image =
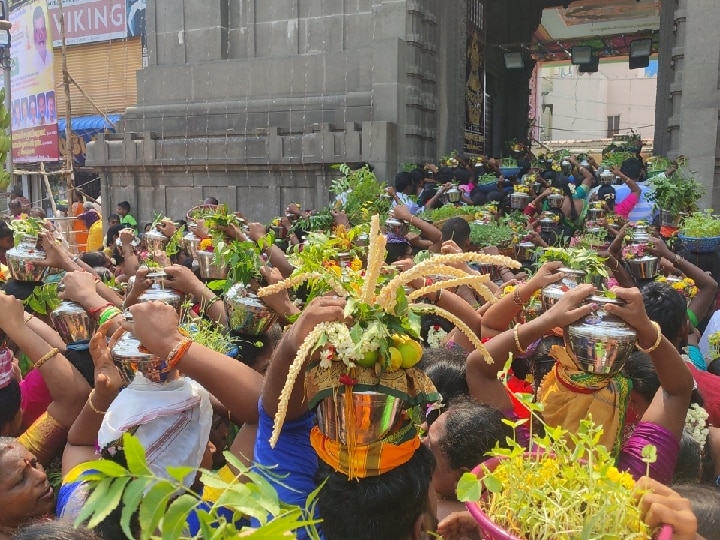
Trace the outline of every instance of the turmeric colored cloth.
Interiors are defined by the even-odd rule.
[[[47,466],[53,459],[61,453],[65,445],[67,439],[68,429],[62,426],[51,416],[46,411],[21,435],[18,438],[18,442],[34,455],[43,466]]]
[[[590,416],[595,424],[603,427],[603,433],[599,441],[616,457],[621,449],[622,432],[629,396],[632,386],[631,381],[621,374],[611,375],[602,375],[581,371],[564,347],[557,345],[551,349],[550,355],[557,360],[554,369],[547,374],[542,383],[538,392],[538,399],[543,405],[543,419],[551,427],[561,426],[569,432],[576,432],[582,420]]]
[[[335,471],[343,473],[351,479],[365,478],[381,475],[398,467],[410,460],[421,444],[420,440],[413,426],[408,421],[404,428],[387,438],[380,441],[365,445],[356,445],[351,448],[322,434],[319,428],[315,425],[310,434],[310,443],[320,459],[332,467]]]

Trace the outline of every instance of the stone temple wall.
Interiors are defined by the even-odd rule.
[[[212,194],[256,219],[265,220],[282,212],[289,200],[312,206],[325,205],[335,162],[372,162],[380,179],[390,180],[405,163],[431,159],[460,145],[463,104],[458,100],[464,81],[464,56],[456,54],[463,50],[465,1],[453,0],[202,0],[147,0],[148,67],[138,73],[138,104],[125,112],[116,135],[102,137],[88,147],[88,164],[101,175],[106,213],[120,200],[129,200],[141,221],[150,221],[155,211],[178,217],[178,213]]]

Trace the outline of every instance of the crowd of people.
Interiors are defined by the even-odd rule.
[[[720,269],[717,252],[703,256],[675,247],[655,229],[647,248],[660,259],[663,275],[689,279],[696,289],[690,299],[665,280],[637,278],[624,261],[623,244],[636,221],[654,222],[654,208],[647,198],[645,161],[639,156],[614,167],[601,167],[589,156],[568,156],[569,167],[520,155],[517,170],[506,177],[497,160],[456,156],[441,165],[425,164],[397,174],[391,186],[378,185],[378,197],[387,207],[382,271],[408,272],[435,254],[457,256],[443,268],[461,282],[451,288],[432,288],[430,279],[410,280],[404,295],[450,314],[452,323],[427,313],[421,320],[422,360],[415,366],[443,399],[436,406],[419,408],[412,427],[407,423],[360,448],[346,442],[333,447],[310,403],[309,388],[322,383],[292,363],[317,325],[347,322],[350,299],[331,292],[306,301],[314,286],[271,287],[297,275],[301,252],[320,247],[319,267],[337,267],[337,274],[374,272],[366,241],[373,211],[349,215],[351,192],[339,193],[326,209],[311,209],[293,202],[271,223],[249,223],[212,197],[199,206],[204,213],[162,219],[140,232],[125,200],[105,222],[95,208],[76,198],[70,211],[87,225],[107,224],[101,242],[84,237],[85,251],[73,254],[49,222],[37,241],[61,286],[60,298],[79,304],[98,327],[89,341],[64,342],[48,313],[36,312],[24,301],[44,284],[8,278],[0,299],[0,329],[4,339],[0,362],[0,538],[125,538],[119,506],[91,530],[75,522],[93,494],[81,471],[101,459],[125,464],[122,434],[132,433],[143,445],[151,471],[158,477],[169,477],[168,467],[212,468],[231,481],[238,472],[222,453],[227,451],[244,464],[272,468],[270,482],[284,503],[304,508],[313,496],[317,535],[328,540],[483,538],[480,527],[455,492],[460,477],[484,461],[489,451],[520,435],[530,445],[527,427],[520,424],[531,415],[515,392],[527,394],[542,405],[542,422],[573,432],[588,414],[604,428],[601,442],[625,471],[647,489],[639,503],[649,526],[668,525],[675,540],[720,538],[720,362],[714,339]],[[600,287],[585,283],[566,290],[553,305],[532,317],[528,308],[547,287],[565,280],[563,262],[512,257],[495,269],[472,264],[471,220],[462,215],[432,222],[427,217],[432,209],[461,205],[483,206],[491,217],[480,226],[494,228],[505,215],[520,217],[519,237],[542,249],[577,244],[590,225],[606,241],[597,251],[607,276]],[[235,329],[227,294],[199,271],[197,245],[181,241],[190,228],[199,245],[220,252],[225,245],[240,244],[259,256],[257,287],[269,288],[262,298],[274,321],[263,335],[245,335]],[[586,299],[606,288],[620,302],[605,309],[634,329],[638,347],[617,371],[588,375],[569,352],[565,329],[597,308]],[[125,332],[134,335],[145,352],[163,361],[162,383],[139,371],[130,382],[124,378],[112,351]],[[232,356],[203,344],[181,328],[181,317],[207,321],[233,341]],[[193,308],[179,312],[174,305],[143,299],[159,270],[165,277],[162,285],[190,299]],[[185,474],[181,483],[212,503],[218,497],[193,474]],[[18,196],[9,204],[12,219],[43,218]],[[521,209],[511,203],[514,185],[528,185],[529,200]],[[11,228],[0,228],[0,261],[13,246]],[[478,274],[490,275],[485,284],[494,298],[485,298],[469,281]],[[153,249],[149,231],[166,236],[165,251]],[[603,218],[589,220],[588,210],[595,200],[602,202]],[[184,534],[204,536],[191,514]],[[480,249],[489,255],[514,254],[502,245]],[[648,466],[643,450],[651,443],[658,458]],[[556,215],[554,228],[540,228],[541,218]],[[293,533],[300,539],[314,536],[302,527]],[[132,521],[133,537],[140,537],[140,522]],[[286,384],[291,377],[298,377],[288,394]],[[325,211],[329,221],[311,219]],[[280,436],[270,443],[276,426]],[[675,164],[663,174],[673,176]]]

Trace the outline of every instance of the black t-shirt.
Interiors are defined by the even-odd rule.
[[[437,192],[438,188],[436,184],[432,183],[426,185],[418,197],[418,206],[425,207],[428,201],[434,197]],[[442,205],[442,203],[438,201],[435,205],[436,208]]]

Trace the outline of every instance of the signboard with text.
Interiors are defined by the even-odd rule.
[[[14,63],[11,75],[12,119],[12,154],[14,162],[58,161],[60,156],[59,152],[53,65],[53,50],[49,38],[49,20],[46,0],[34,0],[14,7],[10,14],[12,46],[11,53]]]
[[[65,18],[65,27],[66,41],[67,45],[122,39],[128,37],[128,29],[126,0],[63,0],[63,11]],[[60,18],[60,12],[57,0],[47,0],[51,24],[53,47],[61,47]]]
[[[485,99],[485,9],[484,0],[470,0],[467,4],[466,64],[465,109],[464,152],[471,155],[482,155],[486,152]]]

